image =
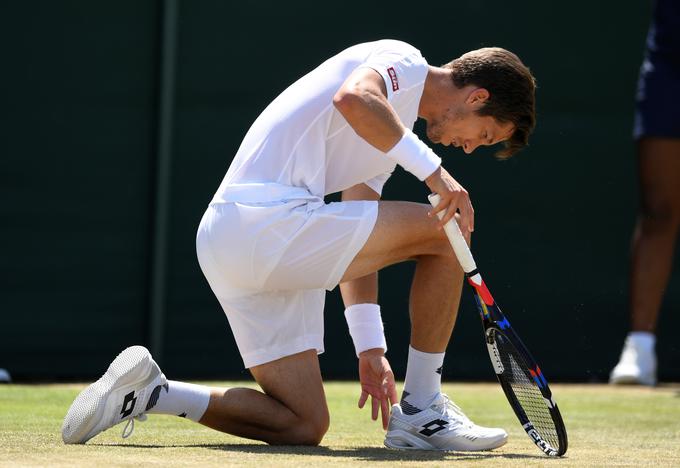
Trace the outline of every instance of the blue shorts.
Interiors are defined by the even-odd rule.
[[[645,59],[641,67],[638,85],[633,135],[636,140],[645,137],[661,137],[680,138],[680,61],[667,59],[648,55]]]

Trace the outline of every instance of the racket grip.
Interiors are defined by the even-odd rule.
[[[458,225],[454,218],[453,218],[444,225],[444,230],[450,242],[462,268],[466,274],[474,271],[477,269],[475,261]],[[435,193],[428,195],[428,200],[433,207],[436,207],[440,201],[440,196]],[[444,215],[444,211],[441,211],[436,214],[441,220]]]

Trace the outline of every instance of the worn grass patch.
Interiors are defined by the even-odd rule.
[[[61,442],[60,429],[66,410],[83,385],[0,385],[0,466],[259,466],[374,466],[500,466],[504,467],[557,466],[680,466],[680,386],[665,386],[653,389],[628,387],[618,388],[594,385],[552,385],[569,433],[569,450],[563,459],[548,459],[534,446],[519,425],[497,384],[446,384],[445,391],[479,424],[504,427],[510,434],[508,445],[490,452],[466,453],[441,453],[387,450],[382,445],[383,433],[378,424],[371,421],[368,411],[357,410],[358,383],[349,382],[329,382],[326,387],[331,413],[331,427],[320,448],[274,447],[215,432],[181,418],[151,415],[145,423],[137,423],[134,435],[126,440],[120,439],[121,425],[109,430],[82,446],[66,446]],[[236,382],[211,383],[227,386],[244,385]]]

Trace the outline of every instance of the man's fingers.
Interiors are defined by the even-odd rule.
[[[428,216],[434,216],[443,211],[444,211],[443,216],[437,223],[438,229],[441,229],[446,224],[445,220],[451,210],[450,211],[451,199],[446,199],[440,195],[440,202],[428,212]],[[455,214],[455,206],[453,210]]]
[[[429,213],[431,216],[435,215],[448,207],[448,203],[442,198],[440,198],[440,201],[438,205],[432,209]]]
[[[388,389],[388,393],[387,393],[390,405],[398,404],[399,400],[396,388],[394,381],[390,381],[390,386]]]
[[[383,383],[382,381],[383,392],[382,409],[383,429],[387,431],[391,409],[391,405],[396,404],[398,400],[394,376],[390,368],[383,375]]]
[[[386,430],[388,426],[390,409],[387,398],[385,398],[381,400],[381,402],[382,422],[383,428],[384,429]]]
[[[471,232],[474,230],[474,210],[470,201],[466,196],[464,201],[462,204],[458,205],[455,199],[451,199],[445,214],[438,223],[438,227],[441,228],[445,225],[453,218],[458,210],[460,213],[460,222],[459,224],[461,231],[466,232],[466,231]]]
[[[360,409],[363,408],[368,398],[369,394],[364,390],[362,390],[358,403],[358,406]]]
[[[444,224],[445,225],[455,216],[457,209],[456,205],[452,202],[449,206],[448,209],[445,214],[440,221],[439,226],[443,228]]]
[[[471,202],[468,197],[465,201],[460,208],[461,220],[461,228],[462,230],[466,229],[470,232],[474,230],[474,210],[472,206]]]
[[[359,400],[359,407],[363,409],[370,395],[371,401],[371,417],[375,422],[381,415],[381,422],[384,429],[388,429],[391,405],[397,401],[397,397],[396,386],[393,374],[385,357],[369,363],[374,367],[369,374],[362,375],[362,391]]]

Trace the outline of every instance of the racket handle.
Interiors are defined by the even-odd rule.
[[[454,217],[444,225],[444,230],[463,269],[466,274],[469,274],[477,269],[475,261],[458,225]],[[429,202],[434,208],[440,203],[440,196],[435,193],[428,195]],[[441,220],[446,212],[441,211],[436,214]]]

